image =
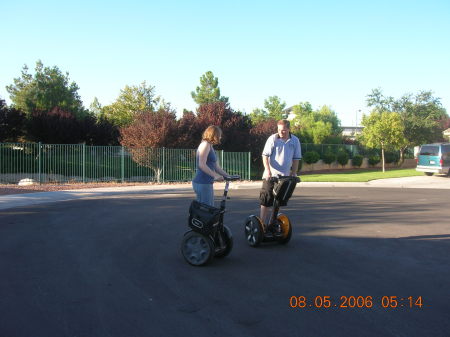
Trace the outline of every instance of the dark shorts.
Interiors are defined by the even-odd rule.
[[[273,206],[274,200],[274,196],[273,192],[275,183],[273,181],[269,181],[265,179],[264,178],[262,187],[260,191],[260,205],[264,206],[269,207]],[[279,206],[286,206],[287,204],[287,200],[285,201],[280,201],[279,199]]]
[[[264,178],[262,187],[260,191],[260,205],[264,206],[269,207],[273,206],[274,198],[273,190],[274,186],[274,183],[265,179]]]

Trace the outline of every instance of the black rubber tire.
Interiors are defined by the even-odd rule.
[[[433,172],[423,172],[426,174],[424,175],[431,176],[433,175]]]
[[[250,246],[255,247],[256,247],[263,241],[264,235],[263,225],[257,216],[251,216],[246,219],[244,226],[244,231],[245,237]]]
[[[223,233],[219,233],[219,235],[222,235],[222,238],[225,244],[225,249],[222,251],[218,253],[216,253],[215,257],[218,258],[222,258],[228,256],[231,251],[233,247],[233,239],[231,231],[225,224],[224,227],[224,231]]]
[[[200,266],[208,264],[214,256],[215,248],[214,244],[210,238],[197,232],[193,231],[187,231],[183,237],[181,244],[181,252],[185,260],[190,264],[194,266]]]

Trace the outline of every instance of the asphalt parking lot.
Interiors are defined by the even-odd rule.
[[[232,189],[225,221],[234,234],[234,247],[229,257],[204,267],[192,267],[184,262],[179,251],[180,240],[186,229],[186,212],[193,195],[189,188],[174,190],[144,190],[81,192],[77,197],[65,195],[65,202],[34,202],[3,208],[0,212],[0,336],[234,336],[448,336],[450,308],[448,285],[450,278],[450,215],[447,189],[441,181],[438,188],[420,188],[384,186],[301,185],[283,211],[290,217],[294,230],[292,241],[288,245],[266,244],[258,248],[248,247],[243,234],[243,221],[249,214],[257,212],[257,187],[249,184]]]

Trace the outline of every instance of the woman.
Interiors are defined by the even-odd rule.
[[[195,192],[197,197],[197,201],[213,206],[214,205],[213,181],[223,181],[223,177],[229,175],[220,166],[217,161],[217,157],[212,145],[219,145],[222,135],[222,130],[216,126],[209,126],[203,133],[201,142],[197,150],[196,156],[197,164],[197,171],[192,183]]]

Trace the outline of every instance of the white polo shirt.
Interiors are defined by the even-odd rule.
[[[291,134],[290,135],[286,142],[280,138],[278,134],[273,134],[267,139],[262,155],[269,157],[269,162],[271,170],[272,176],[280,175],[285,176],[290,175],[292,166],[293,160],[300,160],[302,156],[301,153],[301,148],[299,139],[295,135]]]

